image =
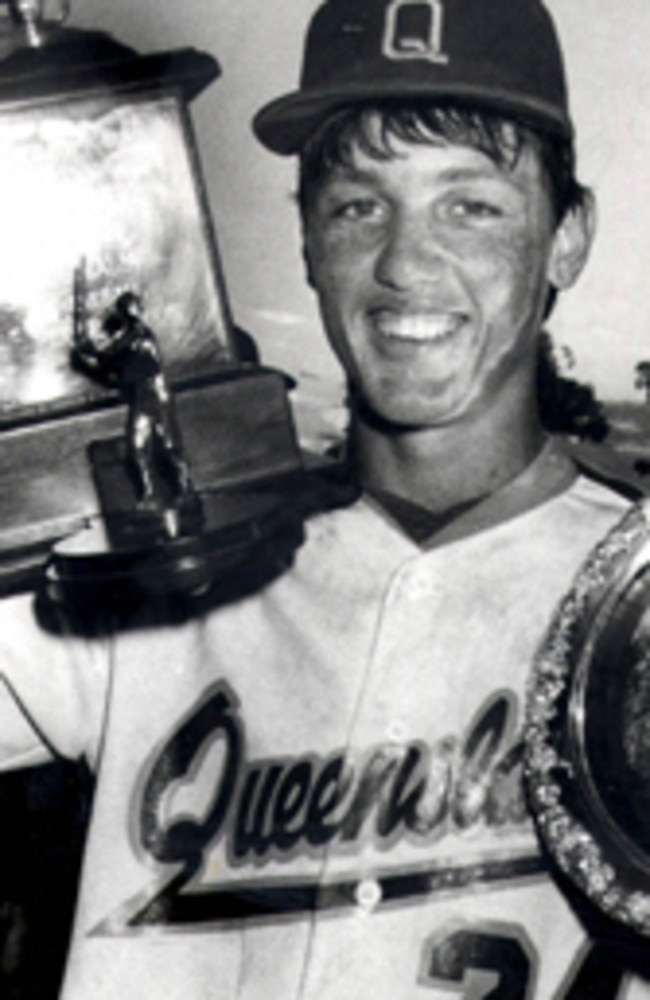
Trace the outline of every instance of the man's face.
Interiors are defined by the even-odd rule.
[[[350,165],[335,168],[316,192],[305,221],[305,251],[311,281],[318,295],[326,331],[352,386],[376,414],[398,426],[431,427],[485,415],[499,395],[509,387],[529,392],[538,332],[547,293],[556,235],[549,197],[536,152],[526,147],[514,168],[503,168],[479,151],[442,140],[419,146],[394,141],[395,157],[379,161],[356,149]]]

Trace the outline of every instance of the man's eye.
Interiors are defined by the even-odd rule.
[[[378,220],[383,217],[383,213],[381,204],[373,199],[367,198],[356,198],[345,201],[335,207],[333,214],[335,218],[354,221],[363,220]]]
[[[487,220],[501,218],[504,214],[501,208],[496,204],[477,199],[464,199],[454,203],[451,207],[451,213],[454,218],[474,220]]]

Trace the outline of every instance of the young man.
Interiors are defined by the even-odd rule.
[[[268,106],[256,119],[256,132],[274,151],[301,153],[305,259],[328,335],[349,379],[352,417],[348,459],[362,496],[348,507],[313,517],[292,570],[260,592],[178,627],[142,629],[94,643],[37,632],[28,601],[8,602],[2,635],[0,737],[5,767],[32,763],[53,753],[87,758],[97,773],[97,791],[64,994],[68,1000],[290,998],[305,1000],[398,1000],[499,997],[523,1000],[650,997],[650,984],[595,961],[584,909],[557,879],[537,840],[526,800],[522,771],[524,705],[533,659],[555,607],[590,550],[627,507],[616,494],[581,477],[545,430],[535,390],[541,325],[556,293],[572,285],[586,260],[591,236],[591,199],[573,180],[571,136],[560,53],[550,20],[538,0],[328,0],[311,23],[301,90]]]

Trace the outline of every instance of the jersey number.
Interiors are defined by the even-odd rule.
[[[463,997],[469,1000],[527,1000],[531,976],[534,971],[532,948],[521,940],[521,932],[516,928],[493,928],[484,932],[476,928],[465,928],[457,929],[429,942],[429,952],[425,970],[425,980],[432,986],[449,989],[463,987]]]
[[[430,986],[452,991],[457,995],[461,987],[463,1000],[533,1000],[536,971],[535,951],[520,927],[505,924],[484,927],[466,927],[450,930],[428,941],[423,981]],[[587,996],[592,1000],[613,1000],[617,997],[623,974],[622,968],[604,946],[595,943],[587,951],[574,973],[555,996],[554,1000],[581,1000]]]

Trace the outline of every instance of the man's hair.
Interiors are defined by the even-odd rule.
[[[396,155],[394,140],[421,145],[434,142],[439,138],[479,150],[503,168],[514,169],[524,148],[531,147],[537,151],[547,180],[550,199],[558,224],[568,211],[583,202],[585,190],[576,179],[573,142],[558,135],[535,130],[524,124],[486,109],[476,109],[450,103],[405,102],[391,99],[374,105],[349,106],[330,116],[309,139],[300,153],[298,199],[304,219],[308,213],[315,194],[330,172],[337,167],[350,165],[355,149],[376,160],[387,160]]]

